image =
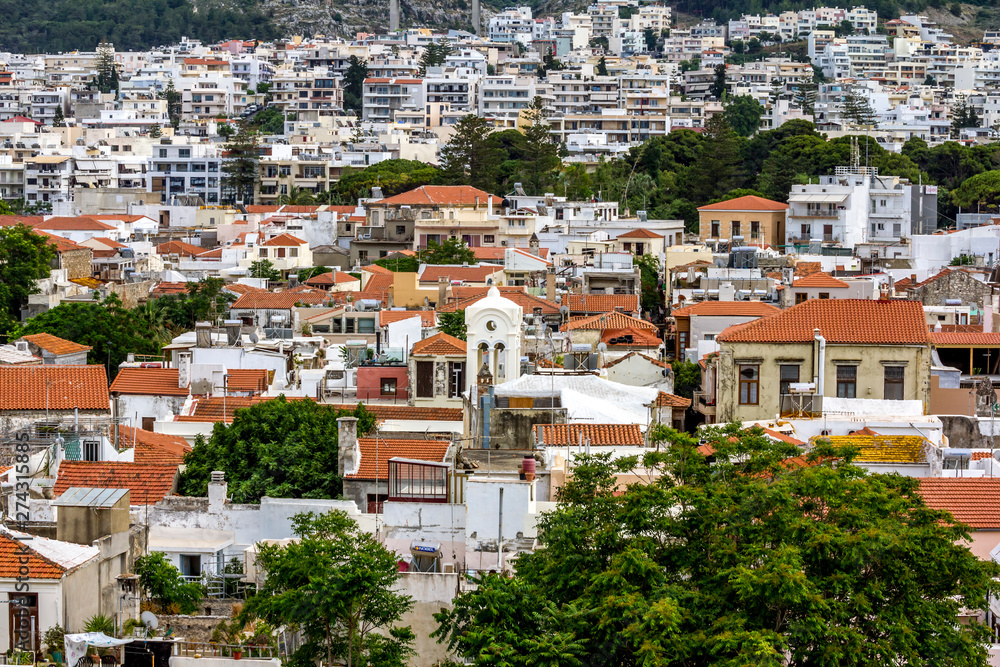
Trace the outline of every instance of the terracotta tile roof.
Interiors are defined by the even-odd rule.
[[[576,318],[561,327],[562,331],[583,330],[602,330],[612,329],[616,330],[633,329],[645,329],[655,331],[656,327],[651,323],[620,312],[614,311],[588,317]]]
[[[1000,478],[942,478],[920,478],[919,492],[927,506],[934,509],[949,511],[957,521],[967,524],[973,529],[990,530],[1000,529]]]
[[[298,303],[302,303],[312,299],[311,295],[298,292],[255,292],[243,293],[229,308],[234,309],[256,309],[289,310]],[[320,302],[324,301],[330,297],[324,293]]]
[[[651,239],[655,238],[664,239],[664,234],[659,234],[647,229],[641,228],[629,231],[619,235],[616,238],[620,239],[625,238],[642,238]]]
[[[444,462],[450,443],[445,440],[392,439],[380,438],[359,438],[358,442],[361,454],[361,459],[357,473],[345,476],[346,479],[370,480],[388,478],[388,460],[397,457],[437,462]]]
[[[806,262],[798,261],[794,267],[794,276],[807,276],[822,271],[822,266],[821,262]]]
[[[850,287],[847,283],[823,272],[816,272],[800,278],[793,280],[791,288],[823,288],[840,289]]]
[[[181,241],[174,240],[163,243],[156,246],[156,253],[160,255],[179,255],[194,256],[206,251],[206,249]]]
[[[940,332],[949,333],[982,333],[983,324],[942,324],[940,327]],[[929,328],[933,331],[938,328],[932,324]]]
[[[703,301],[692,305],[673,310],[671,315],[675,317],[706,316],[751,317],[765,317],[779,313],[780,309],[772,305],[757,301]]]
[[[992,332],[980,332],[933,332],[929,333],[932,344],[942,346],[950,345],[965,346],[979,346],[1000,347],[1000,333]]]
[[[467,351],[466,342],[442,332],[429,337],[414,344],[410,356],[429,355],[433,355],[466,356]]]
[[[384,327],[391,323],[400,321],[416,317],[420,317],[421,321],[421,326],[425,328],[432,328],[436,326],[435,311],[419,310],[383,310],[379,311],[379,326]]]
[[[481,264],[476,266],[444,265],[427,265],[419,277],[420,283],[437,283],[441,277],[446,277],[449,281],[458,280],[470,283],[481,283],[485,284],[487,279],[504,270],[502,266],[490,264]]]
[[[206,260],[211,259],[221,259],[223,254],[223,248],[217,248],[202,252],[196,255],[197,258]]]
[[[222,288],[236,295],[242,295],[250,293],[265,293],[269,291],[263,288],[262,288],[239,283],[231,283]]]
[[[286,247],[300,246],[306,244],[306,241],[300,239],[288,233],[282,233],[265,241],[260,245],[271,247],[275,246]]]
[[[379,404],[365,404],[366,409],[374,414],[379,421],[391,420],[456,422],[462,422],[464,412],[461,408],[445,408]],[[334,405],[335,408],[350,411],[355,409],[357,405]]]
[[[500,290],[502,296],[521,306],[525,314],[533,313],[535,308],[541,308],[542,315],[554,315],[559,313],[560,305],[541,297],[528,294],[521,288],[507,290],[505,289]],[[458,310],[463,310],[479,301],[487,296],[489,287],[478,287],[478,293],[467,298],[438,307],[438,312],[454,312]]]
[[[503,200],[486,192],[470,186],[462,185],[460,186],[422,186],[406,192],[374,202],[372,204],[393,206],[402,205],[436,205],[471,206],[475,204],[477,196],[481,206],[486,207],[488,198],[492,198],[494,206],[500,206]]]
[[[328,272],[316,275],[305,281],[306,285],[316,286],[340,284],[357,281],[361,280],[348,273],[338,271],[336,272]]]
[[[634,294],[624,295],[578,294],[568,294],[563,297],[563,303],[569,307],[571,314],[579,313],[596,314],[613,312],[618,308],[627,313],[639,312],[639,295]]]
[[[128,488],[131,492],[131,505],[156,504],[172,491],[177,471],[177,465],[150,464],[119,462],[92,462],[63,460],[59,466],[58,476],[54,489],[56,498],[71,487]]]
[[[859,451],[856,461],[861,462],[912,463],[921,463],[925,461],[928,442],[922,436],[888,435],[864,435],[855,433],[850,435],[840,436],[825,436],[833,446],[840,447],[850,446],[855,448]]]
[[[752,195],[749,195],[704,206],[698,208],[699,211],[784,211],[789,208],[788,204],[774,201],[765,198]]]
[[[177,415],[174,420],[185,422],[209,422],[222,421],[225,407],[225,421],[231,421],[236,410],[249,407],[258,403],[275,399],[271,397],[262,396],[246,397],[231,397],[223,401],[222,397],[205,397],[198,399],[191,415]],[[380,420],[440,421],[459,422],[463,420],[463,410],[459,408],[420,407],[401,405],[366,404],[366,408]],[[358,405],[355,404],[326,404],[337,410],[353,411]],[[298,397],[286,397],[286,400],[313,400],[308,398]]]
[[[55,231],[97,231],[114,230],[118,228],[93,219],[84,217],[68,217],[58,216],[47,219],[35,226],[40,229]]]
[[[121,368],[110,388],[110,392],[131,395],[188,396],[190,392],[188,387],[179,387],[179,370],[168,368]]]
[[[0,226],[15,226],[19,224],[22,224],[29,227],[34,227],[43,222],[45,216],[31,216],[5,215],[0,217]]]
[[[971,460],[974,461],[983,459],[994,458],[993,453],[988,451],[975,451],[971,453]]]
[[[38,365],[34,366],[0,366],[0,410],[7,411],[32,410],[67,410],[110,411],[106,372],[102,365],[71,366],[67,365]]]
[[[775,440],[798,446],[803,446],[808,443],[794,438],[778,431],[766,428],[763,428],[764,433]]]
[[[163,296],[179,294],[187,294],[189,290],[187,283],[179,282],[160,282],[150,291],[150,296],[155,298]]]
[[[902,279],[894,281],[894,290],[900,291],[909,289],[913,285],[913,280],[909,277],[907,277]]]
[[[120,426],[120,444],[126,448],[135,447],[134,462],[139,464],[152,465],[171,465],[176,466],[182,464],[185,453],[193,448],[181,437],[158,433],[138,428]]]
[[[595,446],[610,446],[614,445],[629,446],[643,446],[644,438],[638,424],[587,424],[536,424],[533,429],[537,443],[547,446],[554,446],[577,445],[581,440]]]
[[[362,272],[366,272],[372,274],[393,275],[392,271],[386,268],[376,264],[371,264],[366,266],[362,267]]]
[[[83,345],[45,333],[41,333],[23,336],[22,339],[41,349],[49,352],[55,355],[62,355],[90,351],[92,347]]]
[[[624,347],[657,347],[662,344],[662,340],[649,330],[639,329],[635,327],[629,327],[624,329],[605,329],[602,334],[601,341],[613,347],[619,346]],[[627,336],[631,336],[631,342],[628,342]]]
[[[49,233],[38,229],[33,229],[34,233],[41,235],[49,239],[49,245],[54,246],[56,253],[62,253],[74,251],[91,250],[85,246],[78,244],[68,239],[58,236]]]
[[[458,285],[450,287],[451,294],[454,300],[460,300],[469,298],[475,296],[486,295],[490,288],[485,286],[463,286]],[[510,293],[526,293],[526,288],[522,286],[516,286],[498,285],[497,288],[503,296],[509,298]]]
[[[794,306],[775,315],[729,328],[716,338],[720,341],[744,342],[799,343],[814,341],[814,329],[818,328],[829,343],[924,345],[929,341],[922,303],[914,301],[882,301],[847,299],[813,299]]]
[[[623,356],[615,360],[605,364],[603,368],[610,368],[629,359],[634,357],[641,358],[661,368],[670,368],[670,365],[663,361],[654,358],[637,351],[631,351]]]
[[[655,402],[657,407],[664,407],[687,408],[691,406],[691,399],[686,398],[666,392],[660,391]]]
[[[251,391],[257,393],[262,393],[267,391],[269,385],[268,378],[268,371],[265,369],[228,369],[227,372],[228,377],[225,384],[229,391]]]
[[[1,532],[0,537],[0,579],[14,579],[19,576],[20,568],[26,566],[32,578],[60,580],[68,569],[43,555],[31,547],[41,538],[31,535],[29,540],[21,541],[14,539],[7,532]],[[98,552],[96,548],[91,547],[94,551],[95,556]]]

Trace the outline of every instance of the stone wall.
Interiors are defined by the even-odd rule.
[[[947,299],[961,299],[963,305],[976,305],[978,309],[983,310],[985,300],[989,297],[991,290],[989,286],[973,277],[965,271],[956,270],[931,282],[914,289],[909,289],[909,297],[919,301],[926,306],[944,306]]]
[[[140,300],[145,300],[148,296],[154,284],[151,280],[142,282],[121,284],[115,283],[108,283],[106,286],[121,299],[125,308],[133,308],[137,306]]]
[[[67,280],[90,278],[92,274],[92,268],[93,254],[91,249],[87,248],[83,248],[78,250],[70,250],[60,253],[60,257],[59,268],[67,270]]]
[[[566,423],[566,409],[558,408],[553,411],[549,408],[492,408],[490,412],[490,437],[494,449],[523,450],[531,449],[533,427],[537,424],[549,424],[554,422],[558,424]]]

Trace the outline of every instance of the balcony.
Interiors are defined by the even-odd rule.
[[[822,416],[822,408],[823,396],[818,394],[794,393],[796,394],[782,394],[779,398],[779,413],[782,418],[814,418]]]
[[[693,402],[695,410],[707,416],[714,416],[716,413],[716,406],[714,398],[708,396],[706,392],[695,391],[693,395]]]

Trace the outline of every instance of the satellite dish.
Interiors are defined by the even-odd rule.
[[[563,304],[560,308],[560,314],[567,317],[570,311],[569,307]]]
[[[141,613],[140,620],[149,628],[154,630],[158,628],[158,620],[155,614],[149,611],[145,611]]]
[[[606,352],[608,347],[606,343],[602,342],[597,345],[597,351],[600,352]]]

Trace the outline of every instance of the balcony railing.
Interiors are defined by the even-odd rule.
[[[779,398],[779,412],[781,417],[786,418],[814,418],[822,415],[822,395],[816,394],[797,394],[782,394]]]

